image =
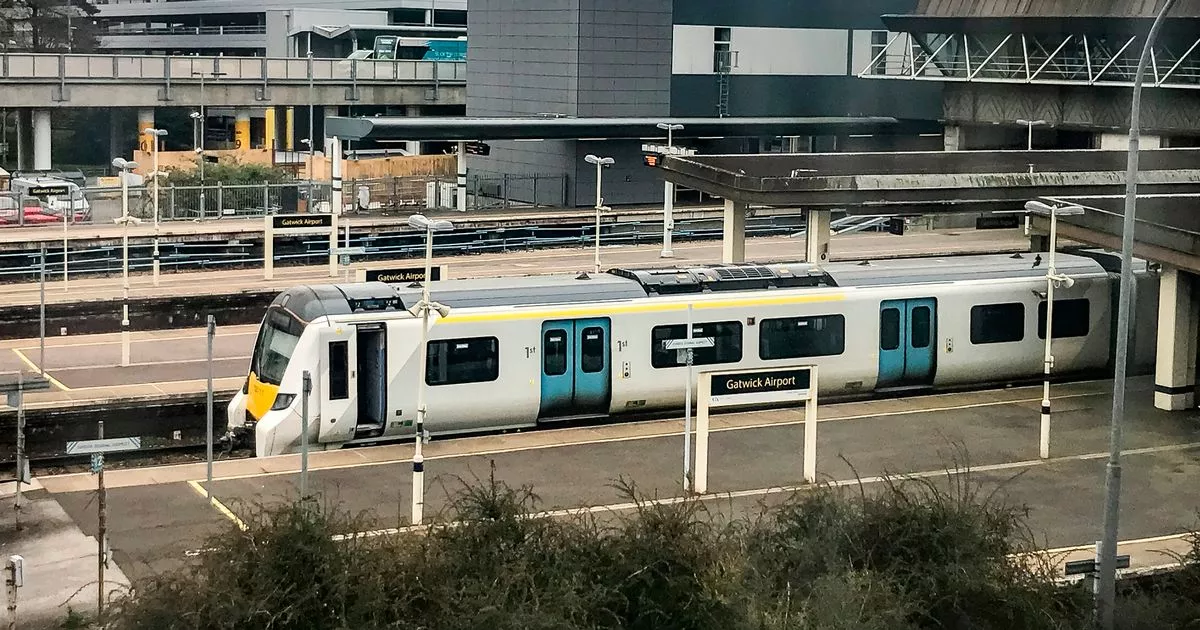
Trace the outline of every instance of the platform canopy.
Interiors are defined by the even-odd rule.
[[[505,118],[483,117],[381,117],[331,117],[326,120],[326,136],[349,140],[467,141],[576,139],[581,140],[624,139],[656,139],[665,137],[666,132],[657,126],[661,123],[684,125],[684,129],[675,133],[680,137],[757,137],[940,132],[940,126],[926,121],[912,121],[888,117],[790,117],[768,118],[592,118],[546,117]]]

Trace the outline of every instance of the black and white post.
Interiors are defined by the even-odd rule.
[[[673,182],[664,178],[663,243],[660,258],[669,258],[673,257],[672,239],[674,223],[673,218],[673,209],[675,194],[675,186]],[[657,123],[657,128],[667,131],[667,146],[668,154],[672,154],[673,146],[673,132],[685,128],[682,124],[663,123]]]
[[[421,343],[418,350],[419,363],[418,370],[418,391],[414,441],[414,454],[412,462],[412,486],[411,525],[420,525],[423,520],[424,496],[424,470],[423,445],[427,438],[425,423],[427,414],[426,395],[426,377],[429,333],[429,310],[436,310],[442,318],[448,317],[450,311],[448,307],[431,301],[430,293],[433,247],[433,232],[438,231],[453,231],[453,223],[445,220],[432,220],[418,213],[409,217],[409,226],[425,232],[426,241],[424,281],[422,285],[422,299],[416,306],[413,315],[421,317]]]
[[[300,498],[303,502],[307,498],[308,476],[308,443],[309,421],[309,400],[312,388],[311,376],[309,371],[304,371],[302,377],[301,428],[300,434],[301,442],[301,465],[299,485]]]
[[[207,318],[207,389],[206,412],[206,457],[207,461],[206,486],[211,497],[211,487],[213,476],[214,390],[213,366],[214,354],[213,348],[216,330],[215,317],[210,314]]]
[[[123,298],[121,328],[121,340],[122,350],[120,366],[127,368],[130,364],[130,331],[129,308],[129,267],[128,228],[130,223],[139,224],[140,220],[129,215],[129,192],[128,185],[130,173],[137,168],[137,163],[117,157],[112,161],[112,165],[118,169],[121,177],[121,201],[122,215],[115,221],[123,226],[122,243],[122,278]]]

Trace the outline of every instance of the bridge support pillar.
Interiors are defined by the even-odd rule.
[[[1199,318],[1194,287],[1196,278],[1187,272],[1172,268],[1164,268],[1160,279],[1159,312],[1154,402],[1156,408],[1171,411],[1185,410],[1195,407],[1197,341]]]
[[[138,136],[138,145],[140,150],[147,153],[152,151],[157,140],[154,135],[146,133],[146,129],[155,127],[155,110],[152,108],[139,108],[137,112]]]
[[[960,151],[963,143],[963,131],[961,127],[957,125],[949,125],[944,128],[943,140],[944,138],[944,151]]]
[[[421,142],[417,141],[406,141],[406,150],[412,155],[421,155]],[[405,107],[405,117],[418,117],[422,115],[420,105],[410,105]]]
[[[723,223],[722,262],[728,264],[745,262],[745,230],[748,205],[725,199]]]
[[[465,151],[466,143],[461,141],[457,143],[457,156],[456,163],[457,167],[456,182],[456,209],[460,212],[466,212],[467,174],[466,153]]]
[[[235,125],[234,130],[235,148],[242,150],[247,150],[252,148],[251,132],[251,112],[246,109],[238,109],[235,113]]]
[[[831,232],[831,210],[806,210],[806,262],[820,264],[828,261]]]
[[[284,150],[290,152],[295,150],[295,108],[292,106],[288,106],[285,111],[284,118]]]
[[[49,110],[43,109],[36,109],[32,111],[33,137],[33,170],[48,170],[52,167],[51,146],[51,115]]]
[[[17,142],[16,161],[18,170],[29,170],[32,166],[32,129],[31,110],[23,108],[16,110],[16,128]]]
[[[1049,236],[1046,234],[1041,234],[1032,232],[1029,234],[1030,242],[1030,252],[1041,253],[1049,252]]]

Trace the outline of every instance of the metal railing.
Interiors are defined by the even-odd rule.
[[[7,53],[0,55],[0,82],[40,80],[54,81],[157,81],[180,83],[199,83],[199,75],[211,76],[215,72],[224,73],[220,80],[208,79],[209,83],[224,83],[241,81],[307,81],[309,77],[309,61],[304,58],[163,56],[139,55],[94,55]],[[312,80],[318,83],[344,83],[377,81],[390,82],[399,81],[466,82],[466,63],[458,61],[315,59],[312,64]]]
[[[469,174],[467,183],[468,199],[468,206],[475,209],[507,208],[517,206],[538,206],[561,207],[567,205],[567,177],[563,174],[540,174],[520,175],[497,173],[480,172]]]
[[[108,28],[99,35],[103,36],[137,36],[148,35],[152,36],[167,35],[257,35],[266,33],[266,25],[229,25],[207,26],[184,26],[150,27],[130,25],[114,26]]]

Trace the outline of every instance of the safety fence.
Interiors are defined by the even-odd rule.
[[[471,172],[467,177],[468,206],[477,209],[506,208],[517,206],[550,207],[561,207],[567,205],[567,177],[563,174],[535,174],[523,175],[483,172]]]
[[[559,225],[455,230],[438,236],[433,247],[438,254],[478,254],[562,247],[592,247],[595,242],[594,224],[585,220]],[[243,238],[233,241],[211,242],[160,242],[160,267],[163,272],[232,269],[263,266],[262,242]],[[377,233],[350,234],[349,246],[364,248],[364,254],[351,256],[351,264],[420,257],[424,255],[424,234],[398,227]],[[69,276],[120,274],[123,261],[121,245],[72,244],[67,242],[67,272]],[[326,263],[330,254],[328,237],[323,236],[299,236],[277,239],[273,256],[275,266],[311,265]],[[602,224],[601,246],[661,243],[662,221],[649,220]],[[38,280],[41,268],[41,250],[0,252],[0,282]],[[795,235],[803,232],[803,215],[748,218],[746,232],[751,237]],[[699,218],[676,220],[673,238],[677,241],[715,240],[722,237],[721,220]],[[152,243],[138,242],[129,246],[129,267],[132,273],[152,270]],[[46,249],[46,270],[48,281],[60,281],[63,275],[63,247],[57,246]],[[339,234],[339,247],[347,242]]]

